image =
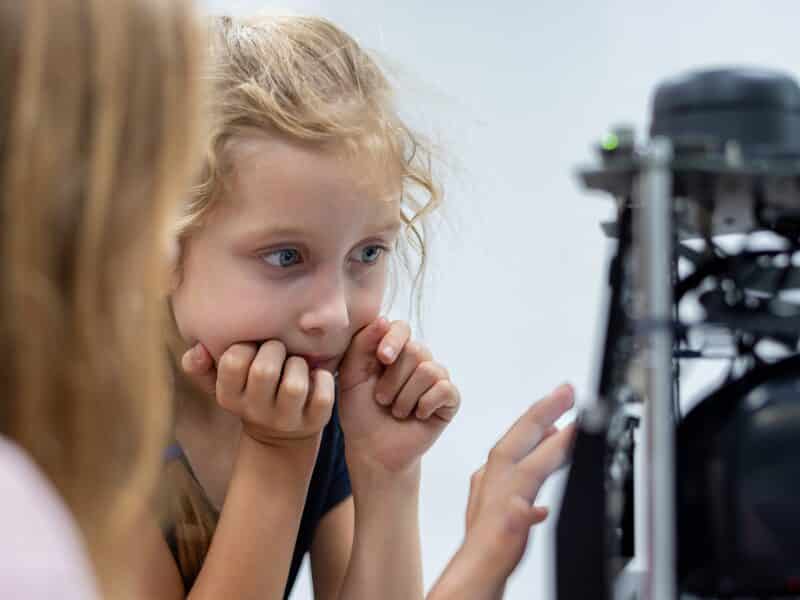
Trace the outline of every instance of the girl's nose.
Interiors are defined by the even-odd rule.
[[[307,304],[300,317],[299,326],[306,334],[321,335],[333,331],[350,328],[350,318],[346,292],[341,281],[334,284],[326,286],[322,289],[312,291],[313,297],[308,298]]]

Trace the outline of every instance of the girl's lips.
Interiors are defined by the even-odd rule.
[[[308,365],[310,370],[319,369],[324,369],[333,372],[338,364],[339,357],[335,355],[298,355],[302,358],[305,359]]]

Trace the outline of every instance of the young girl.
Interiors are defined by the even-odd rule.
[[[163,349],[163,300],[168,281],[166,242],[178,198],[187,182],[197,126],[201,48],[193,13],[185,2],[161,0],[29,0],[0,3],[0,358],[4,394],[0,403],[0,563],[0,595],[4,598],[92,598],[96,590],[83,550],[87,548],[104,597],[127,597],[130,570],[137,560],[128,543],[148,512],[167,434],[170,406]]]
[[[179,380],[176,440],[166,470],[166,496],[171,505],[149,580],[151,598],[276,598],[289,594],[304,554],[309,551],[316,598],[413,599],[423,596],[418,525],[419,460],[457,411],[460,398],[447,373],[425,347],[411,340],[408,324],[388,322],[380,316],[392,256],[407,235],[425,257],[420,220],[439,203],[427,148],[400,120],[392,107],[390,86],[378,68],[350,37],[322,18],[278,16],[248,22],[222,18],[212,26],[212,126],[202,181],[187,206],[179,233],[181,253],[170,304],[185,353],[184,367],[211,370],[212,396]]]

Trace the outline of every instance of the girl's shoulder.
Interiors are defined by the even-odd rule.
[[[26,598],[60,598],[89,600],[98,596],[84,542],[70,512],[54,487],[24,450],[10,440],[0,435],[0,529],[3,533],[0,543],[0,563],[4,566],[0,581],[3,597]]]
[[[168,462],[172,460],[180,459],[184,460],[184,454],[179,442],[173,442],[165,449],[163,458],[164,462]]]

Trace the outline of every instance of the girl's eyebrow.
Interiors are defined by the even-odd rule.
[[[284,226],[279,225],[277,226],[265,225],[267,226],[257,226],[245,229],[238,234],[238,237],[243,240],[251,241],[263,240],[269,238],[282,238],[286,239],[293,238],[298,239],[308,237],[309,231],[304,228],[290,225]],[[374,235],[386,233],[395,233],[401,228],[402,224],[400,220],[396,218],[392,218],[369,227],[370,235]]]
[[[378,223],[373,227],[369,228],[373,231],[382,233],[387,232],[394,232],[397,230],[399,230],[402,224],[400,220],[396,218],[392,218],[392,219]]]
[[[300,227],[284,226],[268,226],[255,227],[246,229],[239,233],[239,237],[247,239],[263,239],[269,237],[284,237],[288,238],[297,237],[303,237],[309,233]]]

